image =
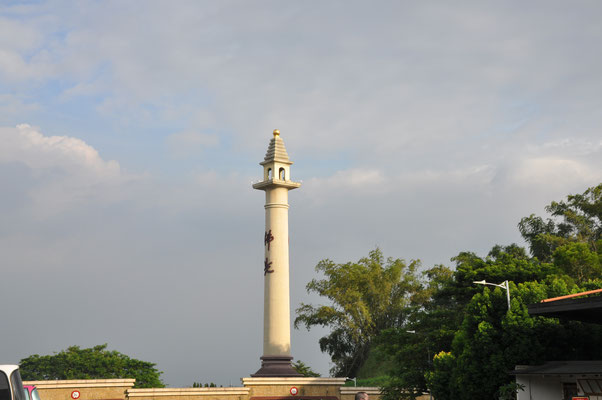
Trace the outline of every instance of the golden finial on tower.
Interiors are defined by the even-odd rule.
[[[279,136],[280,132],[278,129],[275,129],[273,132],[274,137],[275,137]]]

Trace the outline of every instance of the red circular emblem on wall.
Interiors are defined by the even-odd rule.
[[[297,395],[298,391],[297,387],[291,387],[290,392],[290,394],[294,396]]]
[[[82,394],[78,391],[76,390],[71,393],[71,398],[75,400],[79,399],[81,395]]]

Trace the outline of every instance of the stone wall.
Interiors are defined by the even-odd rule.
[[[288,397],[293,398],[311,398],[316,397],[326,399],[340,399],[340,389],[347,379],[343,378],[272,378],[259,377],[255,378],[243,378],[242,382],[244,386],[250,389],[249,399],[255,399],[259,400]],[[291,392],[292,388],[296,388],[297,392],[294,396]]]
[[[42,400],[126,400],[126,392],[134,386],[135,379],[95,379],[93,380],[60,380],[38,381],[25,381],[23,385],[32,385],[36,386]],[[75,398],[74,392],[79,392],[79,397]]]
[[[371,400],[380,400],[380,389],[373,387],[344,387],[345,378],[274,378],[256,377],[256,378],[242,378],[243,387],[181,388],[133,388],[135,379],[73,380],[38,381],[28,381],[23,384],[36,386],[42,400],[353,400],[356,393],[362,391],[368,393]],[[75,399],[71,396],[76,390],[81,395]],[[428,400],[428,395],[423,399]]]
[[[128,389],[127,394],[128,400],[248,400],[249,389],[242,387],[232,387],[222,388],[212,387],[210,388],[170,388]]]

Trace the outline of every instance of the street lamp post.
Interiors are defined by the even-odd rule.
[[[501,284],[496,284],[487,282],[484,280],[480,281],[475,281],[472,283],[483,285],[487,285],[499,287],[506,290],[507,298],[508,310],[510,310],[510,292],[508,280],[506,280]]]

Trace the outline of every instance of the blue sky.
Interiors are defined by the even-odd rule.
[[[261,352],[263,196],[249,185],[262,176],[260,167],[273,129],[279,128],[293,162],[292,177],[304,185],[291,194],[291,306],[317,301],[304,291],[318,261],[328,257],[340,263],[358,259],[379,245],[387,256],[422,260],[425,267],[445,263],[462,250],[485,255],[493,245],[521,242],[516,223],[530,213],[544,214],[544,205],[602,182],[602,101],[601,6],[596,1],[472,2],[364,2],[120,1],[42,1],[0,3],[0,198],[0,250],[3,255],[0,297],[3,303],[20,301],[6,313],[0,332],[16,342],[0,350],[10,363],[34,353],[47,354],[74,344],[88,346],[107,342],[111,348],[158,364],[170,386],[189,386],[195,381],[235,384],[258,369]],[[329,358],[319,352],[317,341],[323,331],[293,331],[293,354],[326,376]]]

